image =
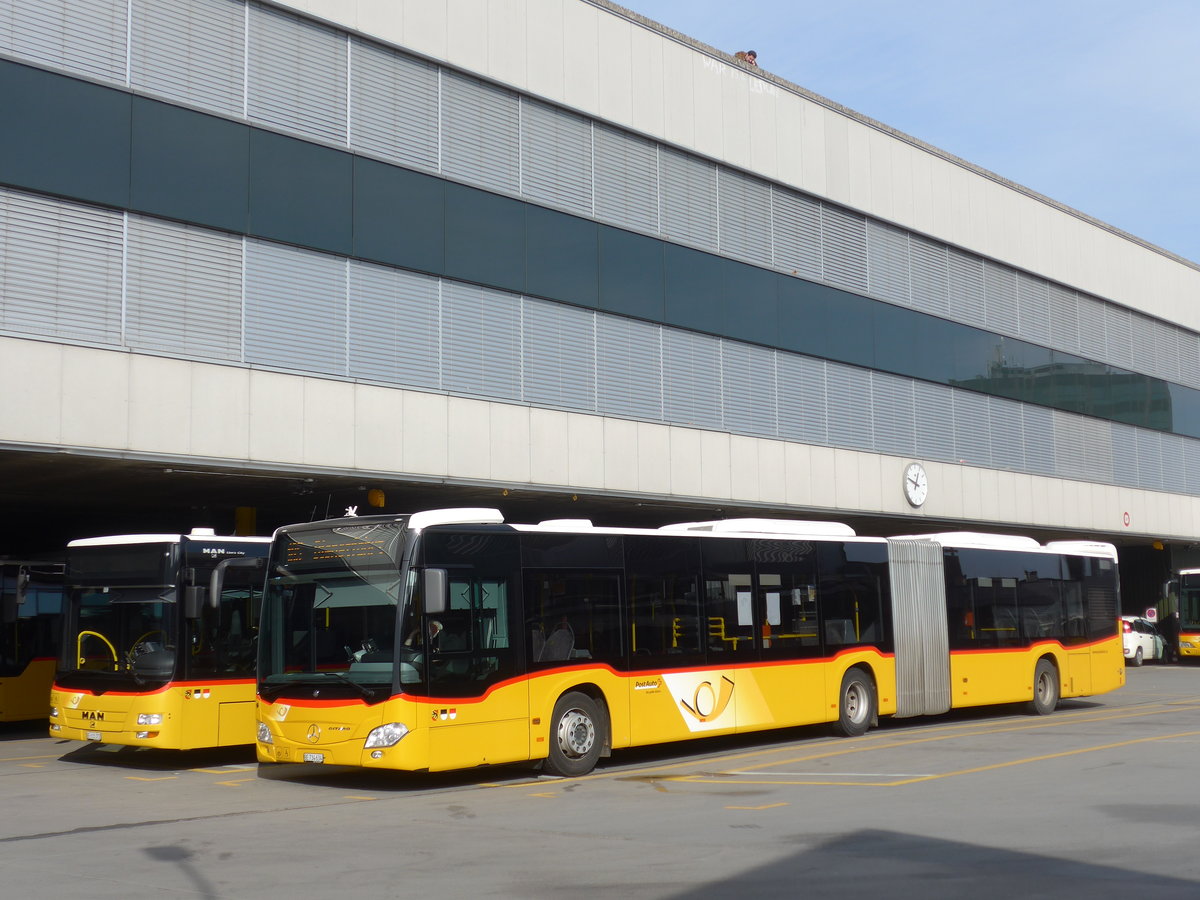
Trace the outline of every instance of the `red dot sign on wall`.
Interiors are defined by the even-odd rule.
[[[1123,522],[1125,527],[1129,527],[1131,519],[1130,514],[1126,511],[1123,515]]]

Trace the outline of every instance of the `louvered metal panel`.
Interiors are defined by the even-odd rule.
[[[1096,298],[1081,293],[1077,295],[1079,353],[1085,358],[1096,361],[1107,361],[1106,319],[1105,304]]]
[[[345,260],[260,241],[247,241],[245,271],[245,360],[250,363],[316,373],[343,375],[347,374],[347,277]]]
[[[911,298],[908,233],[904,229],[871,220],[867,220],[868,270],[869,290],[874,296],[902,306],[910,306]]]
[[[1113,468],[1111,432],[1107,422],[1090,417],[1079,417],[1079,427],[1086,452],[1082,458],[1077,461],[1075,473],[1071,477],[1081,477],[1091,481],[1110,483],[1113,478]]]
[[[991,463],[993,467],[1016,471],[1025,471],[1024,436],[1021,404],[1004,398],[988,397],[988,405]]]
[[[558,303],[529,298],[523,300],[522,328],[523,399],[527,402],[592,412],[596,409],[596,332],[594,312]]]
[[[521,122],[521,194],[536,201],[586,216],[593,214],[592,126],[587,118],[523,97],[520,104]]]
[[[984,272],[986,325],[989,329],[1003,335],[1014,336],[1019,333],[1019,318],[1017,296],[1017,274],[1015,270],[991,261],[984,261]]]
[[[439,77],[436,66],[395,51],[355,39],[351,41],[351,66],[350,143],[352,147],[404,165],[436,171],[438,167]]]
[[[481,186],[514,193],[519,191],[519,103],[517,94],[444,69],[441,76],[441,100],[442,170],[448,174]]]
[[[267,7],[250,4],[248,99],[247,106],[249,118],[337,143],[346,143],[347,107],[347,38],[342,33]]]
[[[772,265],[771,214],[771,190],[768,182],[722,167],[718,167],[718,206],[720,250],[734,257],[765,266]]]
[[[1055,475],[1070,478],[1077,477],[1079,470],[1079,460],[1088,452],[1081,417],[1074,414],[1056,410],[1052,411],[1055,452]]]
[[[869,451],[874,445],[872,416],[871,373],[866,370],[829,362],[827,366],[827,398],[829,443],[835,446]]]
[[[0,50],[16,57],[103,79],[124,83],[126,79],[128,31],[127,22],[127,0],[7,0],[0,10]]]
[[[822,242],[821,203],[816,200],[776,185],[771,185],[771,203],[774,265],[800,277],[819,281],[822,277]]]
[[[780,438],[822,445],[828,443],[826,365],[822,360],[780,352],[777,356],[778,401],[778,425]]]
[[[1052,346],[1050,318],[1049,284],[1044,279],[1023,273],[1018,273],[1017,295],[1019,323],[1019,336],[1042,346]]]
[[[1075,291],[1050,282],[1048,289],[1048,297],[1050,340],[1050,347],[1072,353],[1080,353],[1078,299]]]
[[[123,220],[119,213],[37,196],[0,190],[0,330],[115,346],[121,343],[121,311]]]
[[[1109,423],[1110,444],[1113,449],[1113,479],[1115,484],[1126,486],[1135,487],[1139,484],[1139,467],[1137,437],[1137,431],[1134,427],[1118,423]]]
[[[722,365],[722,405],[725,429],[732,432],[757,436],[774,437],[778,432],[777,418],[778,398],[775,365],[775,352],[766,348],[724,339],[721,343]]]
[[[595,213],[598,218],[640,231],[659,232],[658,148],[656,144],[648,140],[595,122],[593,126],[594,150],[594,191]]]
[[[1130,314],[1131,368],[1135,371],[1160,377],[1160,362],[1156,344],[1155,324],[1154,320],[1136,313]]]
[[[173,99],[228,115],[240,116],[244,113],[245,73],[245,4],[234,0],[178,0],[170,4],[155,0],[134,0],[132,12],[130,76],[133,86]]]
[[[943,317],[948,316],[950,311],[949,290],[949,273],[946,246],[911,234],[909,240],[911,275],[911,305],[918,310]]]
[[[918,421],[912,380],[873,371],[871,375],[874,449],[880,452],[906,456],[916,453]]]
[[[1150,322],[1154,335],[1154,358],[1157,362],[1157,376],[1179,383],[1185,383],[1181,368],[1181,329],[1170,323],[1155,319]]]
[[[931,541],[888,539],[889,575],[895,645],[896,717],[935,715],[948,711],[951,703],[948,633],[942,547]]]
[[[950,317],[956,321],[978,327],[987,327],[983,261],[974,256],[950,247],[948,251],[949,275],[949,303]]]
[[[717,247],[717,208],[716,167],[713,163],[661,146],[659,151],[660,217],[661,233],[674,240],[714,251]]]
[[[446,281],[442,287],[442,385],[448,390],[484,397],[519,400],[521,395],[521,309],[519,296],[459,283]]]
[[[597,407],[600,413],[661,421],[663,417],[663,374],[661,326],[621,317],[600,314],[597,318]]]
[[[440,293],[438,279],[411,272],[351,261],[349,286],[348,319],[349,344],[348,349],[349,373],[351,377],[380,381],[418,388],[440,388]]]
[[[1021,410],[1023,437],[1024,470],[1033,474],[1052,475],[1056,474],[1054,414],[1047,408],[1029,405],[1022,405]]]
[[[916,380],[913,385],[914,403],[914,414],[918,424],[915,431],[915,455],[925,459],[948,461],[956,461],[954,433],[953,389]]]
[[[1186,439],[1177,435],[1167,434],[1161,434],[1162,486],[1164,490],[1175,492],[1185,492],[1187,488],[1187,478],[1184,447]]]
[[[862,293],[868,290],[867,265],[866,219],[862,216],[822,202],[821,207],[822,239],[822,279],[831,285]]]
[[[1200,494],[1200,441],[1190,440],[1184,442],[1184,460],[1187,491],[1194,495]]]
[[[1139,428],[1136,432],[1137,442],[1138,474],[1138,487],[1148,490],[1161,490],[1163,486],[1162,455],[1162,435],[1158,432]]]
[[[208,360],[241,361],[242,344],[242,310],[241,295],[243,260],[242,238],[214,231],[131,215],[128,226],[127,279],[125,325],[125,342],[130,348],[160,351]]]
[[[1184,384],[1200,389],[1200,335],[1183,329],[1179,329],[1177,339],[1179,358],[1180,379]]]
[[[992,465],[990,441],[990,419],[987,396],[966,391],[954,391],[953,402],[955,444],[956,459],[968,465],[986,467]]]
[[[713,428],[720,428],[722,423],[720,340],[709,336],[671,329],[663,329],[664,412],[666,421],[673,424]]]
[[[1106,333],[1106,351],[1102,361],[1129,369],[1133,369],[1133,342],[1131,313],[1128,309],[1110,304],[1103,304],[1104,312],[1104,325]]]

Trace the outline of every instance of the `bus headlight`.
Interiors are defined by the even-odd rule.
[[[137,718],[137,725],[161,725],[163,718],[162,714],[139,714]]]
[[[396,744],[409,733],[409,729],[403,723],[387,723],[372,730],[367,737],[364,745],[364,749],[390,747]]]
[[[52,706],[50,709],[50,718],[57,718],[59,715],[59,711],[57,707]]]
[[[259,742],[267,744],[273,744],[273,738],[269,728],[266,724],[261,721],[257,723],[257,738]]]

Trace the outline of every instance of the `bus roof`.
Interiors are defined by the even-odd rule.
[[[1035,539],[1024,536],[961,531],[913,535],[894,536],[890,540],[927,540],[945,547],[968,549],[987,549],[1017,551],[1038,551],[1077,555],[1095,556],[1116,559],[1117,553],[1114,545],[1097,541],[1053,541],[1041,546]]]
[[[67,547],[83,547],[112,546],[155,543],[181,543],[184,539],[199,540],[207,539],[225,541],[238,541],[250,543],[270,543],[271,537],[216,535],[212,529],[196,529],[186,535],[174,534],[136,534],[105,536],[71,540]]]

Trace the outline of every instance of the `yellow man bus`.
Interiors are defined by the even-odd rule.
[[[254,743],[255,730],[255,623],[261,598],[262,568],[271,538],[216,536],[211,529],[195,529],[191,534],[148,534],[80,539],[68,544],[66,563],[67,597],[63,646],[50,698],[50,736],[75,740],[168,749],[190,749]],[[218,573],[219,589],[211,590],[214,572]]]
[[[1179,570],[1177,577],[1178,607],[1178,653],[1181,660],[1186,659],[1200,658],[1200,567]]]
[[[439,770],[532,760],[556,775],[584,775],[615,748],[827,721],[846,735],[861,735],[881,716],[941,714],[956,707],[1025,701],[1036,714],[1052,712],[1061,697],[1104,693],[1123,685],[1116,552],[1109,544],[958,534],[896,539],[858,537],[843,524],[742,519],[671,526],[656,530],[601,528],[579,519],[510,526],[496,510],[465,509],[335,520],[281,528],[274,537],[264,590],[258,671],[258,757],[261,762],[319,763],[408,770]]]
[[[62,563],[7,559],[0,559],[0,722],[41,719],[45,716],[61,639],[63,594],[62,585]]]

